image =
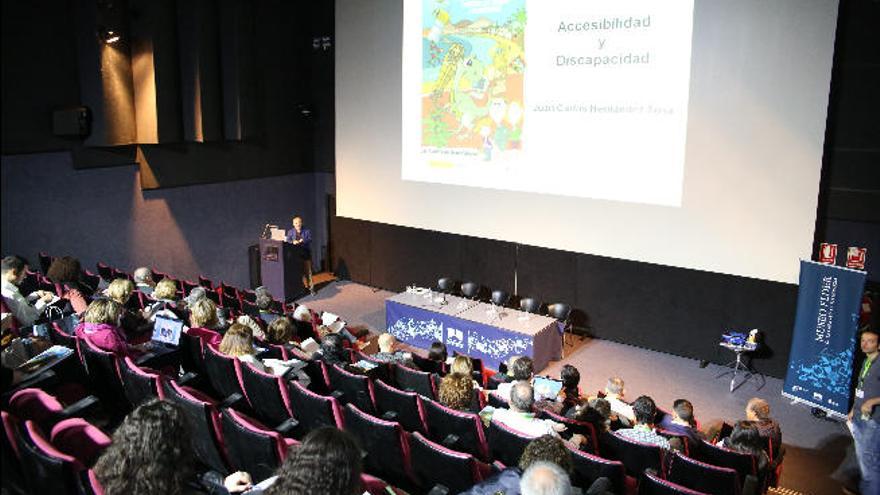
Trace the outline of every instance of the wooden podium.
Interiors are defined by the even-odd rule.
[[[262,285],[266,287],[275,299],[286,302],[296,299],[308,292],[303,282],[304,250],[300,247],[283,241],[268,239],[259,239],[260,266]]]

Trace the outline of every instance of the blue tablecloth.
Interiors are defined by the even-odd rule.
[[[495,369],[503,362],[513,356],[528,356],[533,359],[536,372],[543,369],[551,360],[561,358],[562,338],[557,320],[535,315],[525,321],[518,316],[525,314],[514,310],[504,309],[505,319],[489,323],[469,318],[464,318],[460,315],[482,315],[483,309],[492,307],[484,304],[464,310],[457,314],[444,314],[452,312],[448,309],[437,311],[400,302],[405,299],[399,295],[386,299],[386,329],[400,341],[421,348],[428,348],[435,341],[444,342],[450,354],[454,351],[473,357],[482,359],[485,365]]]

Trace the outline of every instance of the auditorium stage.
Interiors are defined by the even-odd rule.
[[[750,381],[732,393],[728,392],[729,378],[715,378],[724,368],[713,364],[701,369],[698,361],[618,343],[595,339],[578,339],[573,345],[566,346],[564,360],[552,362],[540,373],[557,376],[562,364],[573,364],[581,373],[581,389],[588,393],[601,389],[609,376],[620,376],[626,381],[626,397],[631,400],[642,394],[651,395],[658,405],[668,410],[676,398],[687,398],[694,404],[696,417],[705,424],[715,419],[735,420],[744,418],[745,403],[752,397],[762,397],[770,403],[772,416],[781,423],[787,452],[781,486],[792,490],[817,495],[840,493],[839,485],[828,476],[839,464],[849,443],[849,437],[844,424],[813,418],[807,406],[793,405],[781,396],[782,380],[768,376],[761,390],[756,390],[760,382]],[[385,323],[384,299],[393,293],[346,281],[334,281],[321,286],[316,294],[297,300],[313,309],[336,313],[349,323],[366,325],[375,333],[381,332]]]

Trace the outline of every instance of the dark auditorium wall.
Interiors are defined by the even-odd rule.
[[[75,168],[129,166],[137,160],[149,171],[143,185],[148,188],[176,187],[318,171],[331,172],[333,167],[332,40],[328,49],[313,47],[313,39],[332,35],[333,2],[290,2],[283,0],[221,0],[193,3],[187,0],[130,0],[126,2],[96,2],[92,0],[36,0],[2,2],[2,153],[6,155],[71,150]],[[135,53],[135,33],[152,35],[152,60],[155,64],[158,141],[138,136],[133,141],[101,142],[117,123],[108,121],[102,110],[113,98],[101,83],[107,69],[97,62],[98,43],[95,28],[111,17],[122,38],[116,45],[124,60]],[[53,110],[87,105],[92,111],[92,135],[83,138],[55,136],[52,124]],[[185,134],[194,106],[200,109],[199,121],[205,120],[205,135],[200,140]],[[207,93],[198,106],[186,98],[196,90]],[[240,127],[240,136],[226,129]],[[130,111],[124,117],[134,119]]]
[[[441,275],[478,282],[489,288],[513,291],[515,268],[518,295],[535,297],[547,303],[564,302],[573,304],[575,325],[588,334],[600,338],[662,351],[686,357],[724,363],[733,357],[720,351],[717,345],[721,332],[760,328],[766,335],[767,352],[755,360],[755,367],[769,376],[783,377],[787,366],[797,292],[796,285],[779,283],[568,252],[338,217],[332,217],[333,269],[338,276],[376,287],[397,291],[412,283],[433,287]]]
[[[298,212],[313,219],[323,198],[316,198],[316,190],[326,178],[313,174],[297,174],[216,184],[188,186],[154,191],[140,191],[136,166],[75,170],[69,152],[2,156],[2,252],[22,254],[36,264],[38,250],[54,255],[72,255],[78,257],[86,268],[93,271],[96,261],[103,261],[125,270],[131,270],[140,265],[147,265],[174,275],[194,280],[200,274],[243,287],[249,286],[247,250],[249,245],[255,244],[265,223],[272,222],[287,227],[291,213]]]
[[[877,123],[877,116],[880,112],[880,49],[880,31],[876,28],[880,17],[880,2],[867,0],[840,2],[834,60],[831,82],[822,175],[817,216],[814,252],[815,257],[821,242],[838,244],[838,263],[843,264],[847,247],[852,246],[867,248],[866,268],[870,286],[877,290],[880,285],[880,221],[880,155],[880,127]]]

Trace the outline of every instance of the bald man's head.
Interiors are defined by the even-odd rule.
[[[537,462],[533,464],[524,472],[520,481],[520,491],[522,495],[569,495],[572,489],[570,479],[567,473],[561,468],[553,463],[545,462]]]

